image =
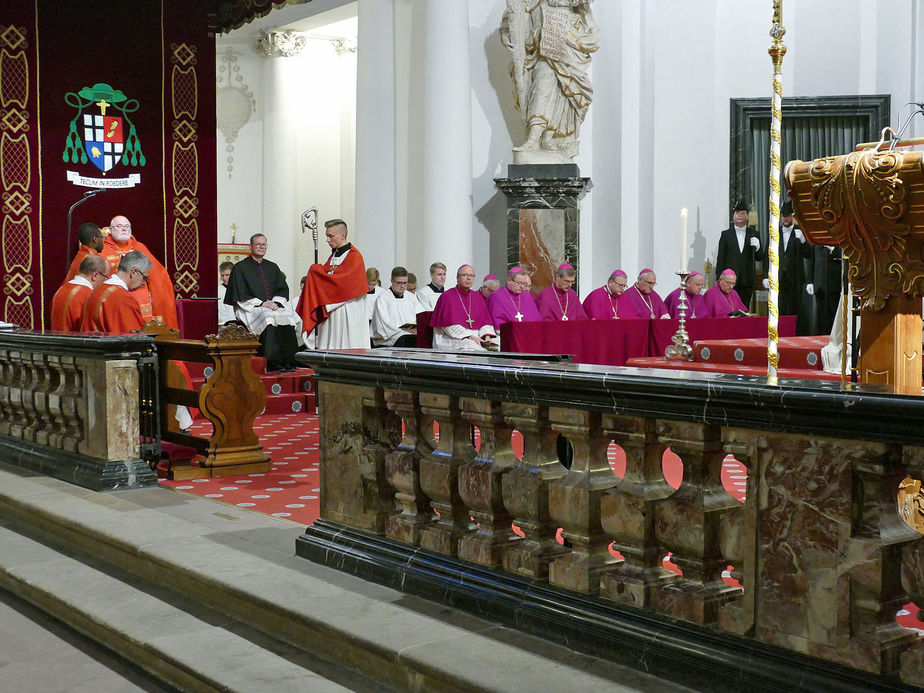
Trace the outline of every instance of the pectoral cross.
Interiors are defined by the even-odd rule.
[[[474,321],[470,316],[466,321],[468,323],[469,327],[469,329],[473,329],[473,325]]]
[[[562,321],[566,321],[568,320],[568,316],[565,314],[563,314],[562,319]]]
[[[518,311],[514,316],[518,322],[522,322],[523,314],[522,314]]]

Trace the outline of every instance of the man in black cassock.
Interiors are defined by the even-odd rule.
[[[235,317],[259,338],[261,345],[260,354],[267,360],[267,371],[290,371],[295,369],[294,355],[298,348],[301,329],[301,320],[289,302],[289,292],[284,274],[276,264],[265,259],[267,244],[264,234],[254,234],[250,240],[251,255],[235,264],[231,271],[224,299],[225,303],[234,307]]]
[[[725,269],[731,269],[737,274],[737,284],[735,288],[743,303],[749,309],[755,281],[755,262],[764,258],[760,244],[759,235],[755,227],[748,225],[749,212],[747,203],[740,199],[735,205],[731,225],[721,232],[717,252],[715,273],[718,278]]]

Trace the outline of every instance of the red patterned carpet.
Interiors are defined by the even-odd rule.
[[[270,472],[216,478],[179,481],[161,480],[160,484],[180,491],[187,492],[245,509],[263,513],[304,525],[311,524],[319,515],[320,500],[318,429],[318,417],[312,414],[299,413],[295,414],[266,414],[257,419],[255,429],[274,464]],[[722,482],[727,492],[739,501],[744,501],[747,477],[746,468],[729,455],[723,463]],[[684,469],[679,458],[669,450],[664,454],[663,467],[665,478],[675,489],[680,486]],[[917,607],[909,603],[896,615],[899,623],[924,635],[924,625],[917,618]],[[610,464],[615,474],[621,477],[625,471],[625,457],[622,449],[611,443],[608,453]],[[192,428],[195,435],[210,435],[211,424],[197,419]],[[523,442],[519,432],[514,432],[513,447],[518,457],[522,456]],[[671,563],[669,553],[664,559],[664,566],[675,573],[680,571]],[[722,575],[729,584],[737,584],[727,571]],[[476,435],[476,446],[480,443]]]

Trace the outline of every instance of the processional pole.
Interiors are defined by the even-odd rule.
[[[773,64],[770,151],[769,239],[768,255],[769,261],[769,278],[770,292],[768,304],[768,382],[776,386],[779,360],[778,344],[779,338],[778,326],[779,320],[778,300],[779,296],[779,258],[780,184],[781,163],[780,154],[782,110],[782,61],[787,49],[782,41],[785,31],[782,22],[782,0],[773,0],[773,18],[770,34],[774,41],[768,50]]]

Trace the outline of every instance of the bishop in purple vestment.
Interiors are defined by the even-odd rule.
[[[734,288],[738,278],[732,269],[726,269],[721,274],[717,283],[708,290],[705,295],[706,309],[709,313],[709,317],[729,317],[733,312],[747,313],[747,309],[742,300]]]
[[[457,286],[440,294],[430,319],[430,324],[434,329],[433,349],[447,351],[484,351],[486,343],[493,341],[496,335],[486,303],[479,291],[472,290],[475,276],[474,269],[469,265],[463,265],[457,271]]]
[[[650,269],[643,269],[640,273],[637,281],[633,286],[626,290],[621,299],[627,302],[627,317],[648,319],[655,318],[669,318],[670,316],[664,302],[654,290],[656,283],[656,274]]]
[[[576,272],[570,264],[564,263],[557,268],[555,282],[540,293],[539,298],[539,313],[543,320],[557,321],[586,320],[587,316],[575,291],[571,288],[575,282]]]
[[[501,325],[508,322],[525,322],[542,320],[534,297],[528,289],[529,277],[525,270],[519,267],[514,267],[509,272],[506,286],[492,293],[488,301],[488,309],[496,329],[500,330]]]
[[[702,294],[705,282],[705,276],[698,272],[693,272],[685,280],[686,306],[685,319],[706,317],[707,313],[704,296]],[[672,318],[679,319],[680,290],[679,286],[665,298],[665,304]]]
[[[623,270],[618,269],[613,272],[605,285],[590,292],[583,302],[583,307],[589,319],[596,320],[604,320],[631,317],[628,312],[628,301],[620,300],[627,287],[627,275]]]

